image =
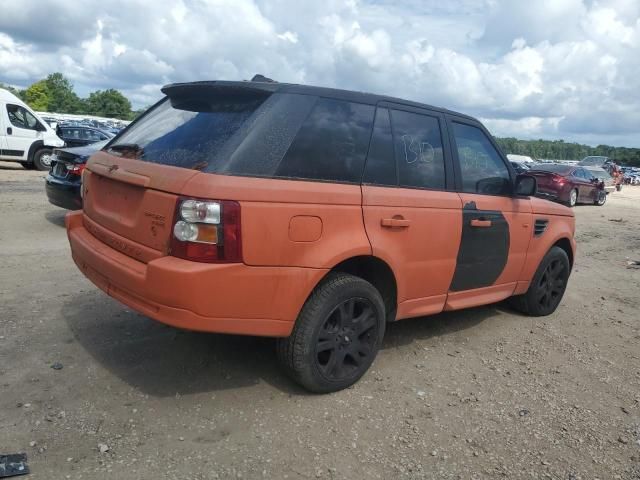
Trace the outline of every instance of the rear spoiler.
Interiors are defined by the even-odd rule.
[[[177,98],[188,95],[209,94],[250,95],[267,96],[279,90],[284,85],[275,82],[253,81],[249,82],[227,81],[196,81],[198,82],[178,83],[170,84],[162,87],[160,91],[171,98]]]

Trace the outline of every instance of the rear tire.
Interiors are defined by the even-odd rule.
[[[52,150],[47,148],[43,148],[36,151],[33,158],[33,164],[36,169],[42,171],[46,171],[50,169],[51,165],[51,160]]]
[[[278,339],[277,344],[278,359],[290,377],[308,390],[318,393],[326,393],[338,391],[353,385],[363,376],[373,362],[381,345],[385,327],[385,307],[379,291],[368,282],[358,277],[343,273],[331,273],[315,289],[301,310],[292,333],[290,337]]]
[[[529,316],[545,316],[555,312],[565,292],[571,268],[568,256],[564,250],[554,245],[543,258],[536,272],[526,293],[522,295],[511,297],[508,301],[514,309]]]
[[[569,199],[566,205],[572,208],[577,204],[578,193],[578,189],[572,189],[569,195]]]

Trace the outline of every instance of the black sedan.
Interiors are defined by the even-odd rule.
[[[51,169],[46,178],[46,192],[50,203],[63,208],[71,210],[82,209],[82,200],[80,192],[81,184],[81,176],[87,161],[91,155],[105,146],[108,140],[81,147],[54,149],[51,160]]]
[[[110,139],[115,135],[111,132],[104,130],[86,126],[74,126],[62,124],[63,125],[58,126],[56,132],[59,137],[64,140],[67,147],[75,147],[88,145]]]

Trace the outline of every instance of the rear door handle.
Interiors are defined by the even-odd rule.
[[[394,228],[407,228],[410,224],[410,220],[405,219],[401,217],[395,217],[393,218],[388,218],[380,220],[383,227]]]
[[[8,135],[12,135],[12,129],[11,127],[7,127],[6,131]]]
[[[487,228],[491,227],[493,225],[492,224],[491,220],[472,219],[470,223],[472,227]]]

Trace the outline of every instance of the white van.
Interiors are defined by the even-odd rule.
[[[54,130],[23,102],[7,90],[0,89],[0,160],[21,162],[26,169],[48,170],[51,163],[52,148],[64,147],[64,141],[57,136]]]

